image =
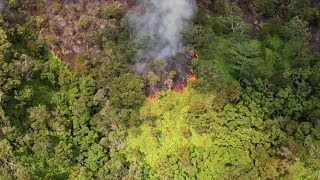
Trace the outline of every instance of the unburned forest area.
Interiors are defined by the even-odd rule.
[[[0,0],[0,180],[93,180],[186,180],[261,180],[316,180],[320,178],[320,0]]]

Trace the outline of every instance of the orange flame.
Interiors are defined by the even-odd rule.
[[[155,95],[151,95],[146,97],[149,101],[153,101],[156,100],[156,96]]]
[[[196,77],[194,73],[192,71],[188,78],[188,81],[192,81],[196,80]]]
[[[174,86],[173,91],[179,94],[181,94],[185,92],[187,88],[188,87],[182,86],[184,87],[175,87]]]
[[[194,48],[191,48],[190,50],[191,56],[197,60],[199,60],[199,57]]]

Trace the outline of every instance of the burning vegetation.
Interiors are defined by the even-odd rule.
[[[164,0],[160,1],[156,0],[141,0],[132,9],[129,17],[132,30],[133,41],[137,42],[138,49],[135,58],[136,73],[145,76],[146,80],[145,93],[148,99],[154,99],[157,91],[168,90],[172,89],[176,92],[180,93],[184,92],[189,80],[194,80],[195,78],[192,68],[192,59],[198,57],[193,48],[188,50],[183,40],[182,35],[189,23],[192,19],[196,9],[194,0]],[[142,40],[144,45],[139,44]]]
[[[196,77],[194,73],[192,71],[191,74],[190,74],[188,79],[189,81],[193,81],[196,80]]]
[[[146,75],[146,83],[145,94],[149,100],[154,100],[156,97],[156,92],[163,90],[172,90],[178,93],[183,93],[186,89],[188,82],[196,80],[196,77],[193,71],[192,66],[192,57],[198,60],[198,56],[193,48],[189,52],[185,51],[182,53],[178,53],[175,57],[165,60],[156,60],[151,62],[148,66],[150,70]]]

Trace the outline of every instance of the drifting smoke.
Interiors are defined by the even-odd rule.
[[[133,9],[131,14],[132,14],[130,21],[134,36],[136,41],[140,41],[145,38],[147,42],[142,49],[138,50],[136,57],[137,60],[145,60],[142,62],[137,62],[136,65],[138,73],[145,73],[148,69],[147,64],[155,60],[162,60],[169,61],[169,59],[175,56],[178,52],[182,52],[186,50],[183,40],[182,35],[193,16],[196,8],[194,0],[141,0]]]
[[[0,0],[0,15],[1,17],[4,7],[4,0]]]

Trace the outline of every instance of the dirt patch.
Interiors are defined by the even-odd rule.
[[[239,15],[243,20],[244,22],[252,25],[252,30],[251,37],[256,37],[260,29],[259,25],[263,19],[261,16],[253,12],[252,11],[250,8],[248,3],[244,2],[240,3],[239,4],[239,9],[240,7]]]
[[[320,53],[320,24],[316,25],[318,26],[312,26],[310,29],[310,31],[312,35],[310,43],[310,48],[313,52]]]
[[[41,15],[45,17],[45,24],[41,32],[43,37],[49,46],[59,57],[65,61],[72,63],[78,54],[86,51],[97,54],[101,54],[102,50],[101,44],[102,34],[106,28],[114,26],[118,23],[118,17],[122,10],[123,14],[129,7],[130,3],[126,0],[120,0],[116,1],[110,0],[79,0],[53,1],[45,0],[45,7],[44,11]],[[108,10],[113,11],[103,17],[101,15],[107,8]]]

